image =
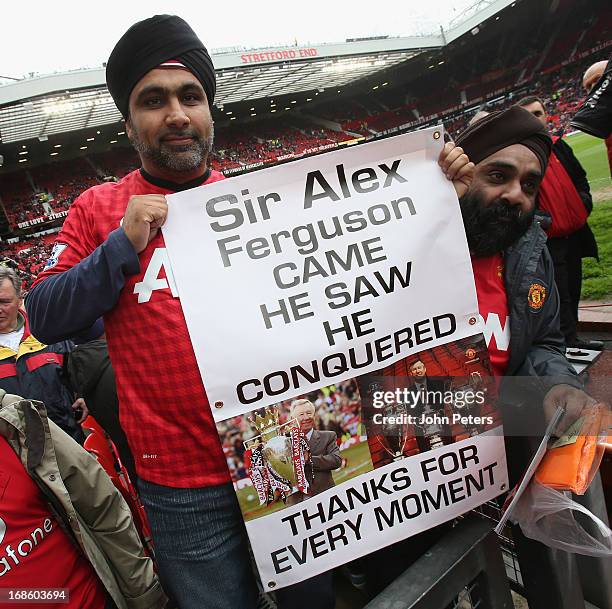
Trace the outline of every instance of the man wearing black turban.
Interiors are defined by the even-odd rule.
[[[146,174],[182,185],[205,176],[207,157],[212,148],[213,134],[212,119],[210,113],[216,89],[215,74],[211,59],[205,47],[188,24],[178,16],[158,15],[135,24],[122,36],[110,55],[106,69],[108,90],[125,120],[128,137],[140,155]],[[178,101],[183,102],[180,114],[174,112],[180,107],[170,108],[174,114],[168,114],[168,94],[173,92],[169,85],[182,86],[181,90],[176,89]],[[185,103],[187,95],[201,97],[200,104],[194,99]]]
[[[126,123],[126,132],[140,156],[143,167],[126,175],[119,183],[102,184],[83,193],[71,207],[52,258],[29,297],[37,336],[48,338],[51,333],[73,336],[104,314],[108,348],[116,375],[121,422],[134,456],[139,488],[151,527],[160,579],[181,609],[254,609],[257,604],[257,591],[250,563],[243,521],[176,292],[160,228],[167,216],[167,194],[221,180],[223,175],[207,167],[213,139],[212,106],[215,94],[215,74],[209,53],[188,24],[177,16],[159,15],[134,24],[117,43],[107,63],[107,86]]]
[[[555,430],[558,435],[567,429],[585,407],[596,402],[582,390],[582,384],[565,356],[565,341],[560,329],[559,298],[555,284],[553,264],[546,246],[546,236],[534,213],[539,186],[546,170],[552,142],[543,124],[525,109],[514,105],[509,110],[493,112],[473,123],[456,139],[476,165],[474,178],[467,192],[460,200],[468,244],[470,248],[480,314],[485,324],[485,333],[493,373],[500,378],[500,395],[503,411],[509,481],[514,485],[523,474],[540,441],[546,419],[550,420],[559,405],[565,407],[565,414]],[[525,538],[516,526],[512,533],[519,552],[550,568],[550,551],[543,545]],[[528,582],[527,595],[532,595],[532,583]]]
[[[115,46],[107,62],[106,73],[108,89],[123,117],[127,120],[129,113],[129,101],[130,95],[135,86],[145,74],[170,60],[182,64],[197,77],[205,91],[209,106],[213,104],[216,88],[216,79],[212,61],[205,47],[190,26],[180,17],[168,15],[157,15],[137,23],[130,27]]]
[[[466,194],[459,199],[474,270],[480,313],[485,323],[492,368],[497,376],[537,377],[542,390],[544,413],[549,418],[560,404],[568,411],[558,427],[564,430],[576,419],[584,406],[594,401],[582,389],[582,385],[565,356],[565,342],[559,328],[559,297],[555,286],[552,262],[545,246],[547,237],[535,218],[536,196],[548,163],[552,142],[544,126],[524,108],[514,106],[504,111],[493,112],[471,124],[455,141],[476,164],[474,178]]]

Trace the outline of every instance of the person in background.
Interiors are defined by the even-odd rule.
[[[587,222],[593,207],[592,199],[586,173],[575,156],[571,148],[562,137],[552,136],[552,151],[544,177],[540,185],[538,197],[539,207],[551,216],[551,226],[545,230],[548,236],[547,246],[553,260],[556,284],[560,300],[560,326],[568,347],[595,349],[602,349],[604,344],[599,341],[580,341],[577,335],[578,312],[582,283],[582,258],[591,257],[598,259],[598,250],[595,238]],[[548,119],[543,101],[535,96],[527,96],[518,101],[517,105],[532,113],[547,129]]]
[[[73,347],[72,342],[67,340],[48,345],[39,341],[31,334],[26,313],[21,307],[21,279],[14,270],[0,265],[0,388],[11,394],[22,395],[30,399],[44,402],[51,419],[79,443],[83,443],[84,437],[80,424],[86,417],[88,412],[85,401],[81,398],[75,398],[75,394],[65,381],[63,366],[65,358]]]
[[[608,66],[608,61],[602,60],[591,65],[585,72],[583,76],[582,84],[587,93],[589,95],[599,80],[600,80]],[[604,139],[607,150],[608,160],[610,172],[612,178],[612,133]]]

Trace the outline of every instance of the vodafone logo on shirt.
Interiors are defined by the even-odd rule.
[[[5,547],[0,546],[0,578],[8,573],[13,569],[19,566],[23,561],[53,530],[53,524],[51,518],[45,518],[39,526],[32,529],[28,535],[18,542],[8,543]],[[0,544],[4,541],[7,533],[7,527],[5,522],[0,516]]]

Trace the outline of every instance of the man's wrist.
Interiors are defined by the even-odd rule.
[[[123,227],[119,227],[110,233],[107,239],[107,245],[118,258],[123,261],[122,267],[126,275],[132,275],[140,272],[140,262],[136,251],[131,241],[128,237]]]

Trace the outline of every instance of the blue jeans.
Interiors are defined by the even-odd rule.
[[[257,602],[257,590],[248,552],[246,533],[235,493],[232,484],[201,488],[174,488],[161,486],[139,479],[138,487],[150,524],[161,583],[168,594],[173,597],[180,609],[255,609]]]

